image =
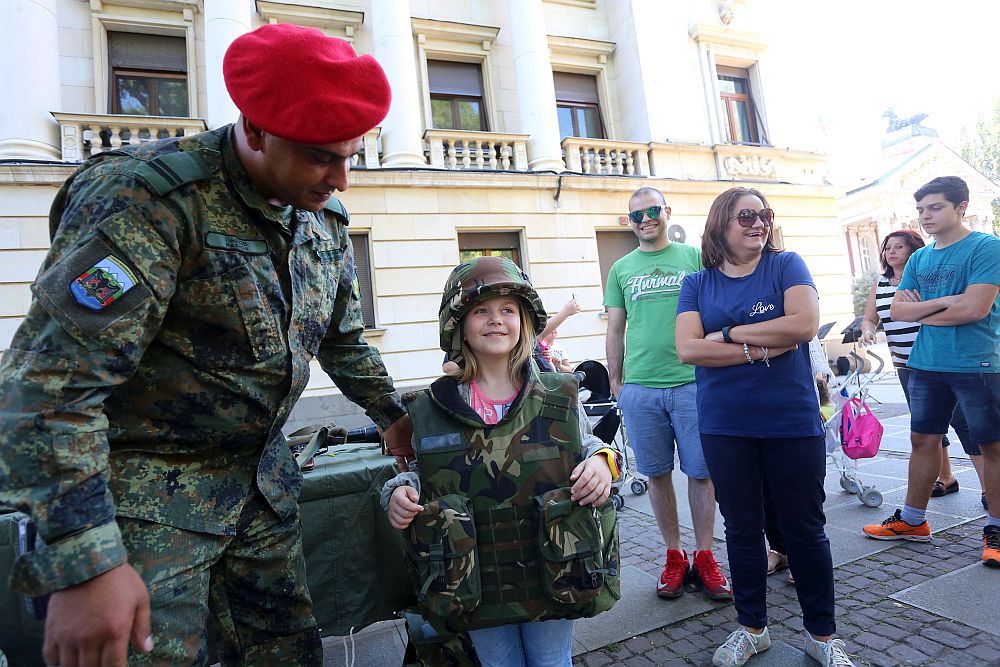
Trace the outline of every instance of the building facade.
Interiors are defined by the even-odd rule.
[[[350,212],[368,333],[400,387],[425,385],[441,370],[436,317],[443,283],[452,267],[465,257],[485,253],[509,255],[528,272],[550,310],[575,296],[585,309],[561,326],[562,344],[573,361],[604,358],[603,284],[611,263],[637,245],[625,219],[629,194],[645,184],[663,190],[673,211],[670,237],[697,245],[713,197],[736,183],[760,188],[776,210],[779,241],[805,257],[819,288],[823,322],[851,320],[849,265],[837,210],[837,191],[829,184],[818,115],[800,93],[780,53],[780,36],[766,34],[774,4],[758,0],[466,0],[449,3],[427,0],[8,0],[0,4],[0,105],[0,350],[7,346],[30,301],[29,288],[48,245],[47,213],[56,190],[82,160],[102,150],[161,137],[195,133],[237,119],[220,74],[223,53],[235,37],[268,22],[310,25],[351,42],[359,53],[373,53],[385,69],[393,88],[393,106],[381,126],[367,134],[344,201]],[[360,420],[318,367],[291,423],[336,418],[350,425]]]

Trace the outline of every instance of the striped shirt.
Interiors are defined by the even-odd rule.
[[[880,275],[876,289],[876,311],[885,331],[887,344],[895,367],[906,367],[911,350],[920,328],[920,323],[893,321],[890,316],[890,307],[897,289],[897,285],[892,285],[887,277]]]

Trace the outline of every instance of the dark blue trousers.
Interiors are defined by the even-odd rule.
[[[805,629],[814,635],[830,635],[835,632],[833,571],[829,541],[825,533],[824,499],[825,453],[823,436],[800,438],[756,438],[702,434],[701,441],[721,512],[724,518],[730,571],[738,620],[743,626],[759,628],[767,626],[767,564],[764,530],[763,488],[766,481],[785,542],[790,568],[794,576]]]

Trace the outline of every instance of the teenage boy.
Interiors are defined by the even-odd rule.
[[[680,363],[675,350],[675,323],[679,291],[685,276],[702,268],[699,248],[670,241],[666,233],[671,211],[659,189],[644,186],[633,193],[629,201],[629,218],[640,247],[615,262],[608,275],[604,303],[608,311],[606,353],[612,390],[618,401],[636,458],[638,471],[649,477],[649,493],[654,516],[667,548],[666,561],[657,585],[657,595],[670,599],[682,596],[686,580],[715,600],[732,600],[732,587],[716,562],[711,550],[716,506],[715,494],[703,453],[698,426],[694,367]],[[692,565],[681,547],[676,499],[672,479],[675,440],[682,473],[688,476],[688,495],[696,541]]]
[[[921,226],[936,240],[915,252],[907,264],[889,312],[893,320],[923,323],[908,361],[912,446],[905,506],[881,524],[864,526],[864,532],[872,538],[929,541],[931,530],[924,515],[940,463],[939,447],[956,403],[960,401],[968,421],[972,442],[982,450],[984,488],[990,511],[984,531],[983,564],[1000,568],[1000,295],[1000,238],[970,230],[961,224],[970,199],[968,187],[961,178],[950,176],[935,178],[914,193]]]

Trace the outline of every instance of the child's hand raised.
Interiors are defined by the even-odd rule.
[[[408,527],[417,513],[423,510],[423,506],[417,504],[419,497],[417,490],[410,486],[398,486],[391,494],[388,507],[388,516],[390,524],[395,528],[401,530]]]
[[[603,454],[589,457],[578,465],[571,474],[570,481],[575,482],[571,488],[571,497],[581,505],[590,505],[598,507],[604,504],[610,497],[612,474],[606,458]]]

